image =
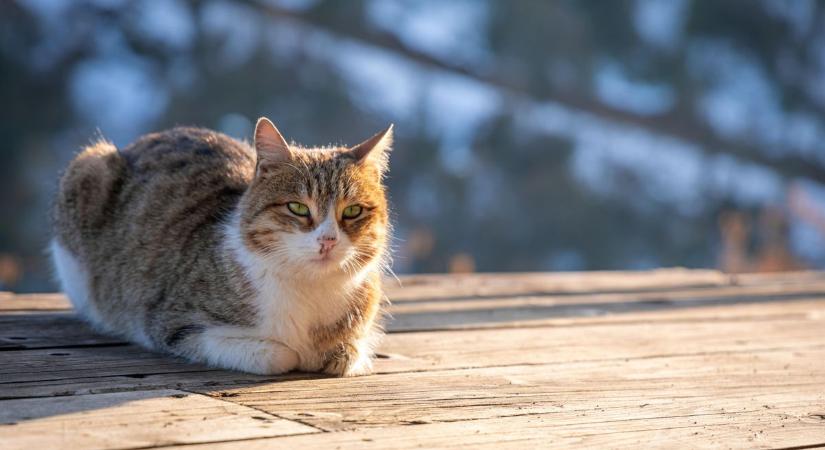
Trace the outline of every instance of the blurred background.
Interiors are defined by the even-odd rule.
[[[141,134],[181,124],[209,127],[239,138],[249,138],[256,117],[270,116],[288,138],[309,145],[359,142],[394,121],[397,135],[388,183],[395,214],[395,272],[552,271],[654,268],[664,266],[709,267],[731,272],[792,270],[825,266],[825,3],[805,0],[767,1],[640,0],[636,1],[334,0],[227,1],[4,0],[0,8],[0,290],[38,291],[55,289],[44,250],[49,238],[48,211],[60,171],[81,147],[101,135],[123,147]]]

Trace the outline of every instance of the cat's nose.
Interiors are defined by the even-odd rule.
[[[321,246],[320,253],[326,253],[333,249],[337,243],[337,237],[333,236],[319,236],[318,241]]]

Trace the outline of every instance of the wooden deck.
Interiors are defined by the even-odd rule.
[[[16,295],[0,293],[0,449],[139,449],[182,446],[192,448],[437,448],[441,447],[504,448],[586,447],[751,448],[825,448],[825,273],[730,277],[713,271],[664,270],[638,273],[530,274],[407,277],[390,290],[393,318],[377,360],[375,375],[345,380],[298,373],[280,377],[252,376],[188,364],[94,333],[74,318],[64,297],[58,294]]]

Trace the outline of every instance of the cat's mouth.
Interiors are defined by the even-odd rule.
[[[312,262],[316,263],[322,266],[328,266],[332,264],[337,262],[338,258],[334,257],[333,252],[322,252],[324,253],[319,252],[316,257],[312,259]]]

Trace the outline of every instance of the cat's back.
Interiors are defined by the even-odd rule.
[[[198,298],[226,297],[233,294],[235,285],[227,274],[220,250],[222,229],[254,176],[254,151],[246,144],[219,133],[205,129],[180,127],[163,132],[148,134],[121,150],[106,142],[97,143],[85,149],[72,161],[62,177],[54,209],[54,239],[52,251],[59,278],[78,310],[91,318],[93,322],[112,324],[116,327],[128,327],[137,310],[147,315],[146,306],[162,298],[183,298],[196,293]]]
[[[177,250],[181,241],[192,239],[212,245],[215,226],[222,224],[235,207],[254,176],[254,152],[248,145],[217,132],[201,128],[179,127],[167,131],[145,135],[118,153],[125,167],[123,181],[116,210],[116,225],[122,233],[128,230],[135,231],[134,236],[140,238],[142,248],[154,247],[147,239],[165,243],[151,256],[164,257],[159,254]]]
[[[127,228],[137,236],[150,237],[154,232],[163,231],[168,234],[185,227],[186,223],[207,218],[218,218],[233,208],[253,177],[254,169],[254,152],[248,145],[220,133],[200,128],[178,127],[165,131],[145,135],[120,151],[108,142],[100,142],[86,148],[72,161],[61,179],[54,215],[55,233],[76,253],[84,253],[92,243],[82,242],[82,235],[95,234],[97,242],[108,231],[114,232],[122,239]]]
[[[223,134],[207,129],[191,127],[177,127],[166,131],[148,134],[143,136],[119,152],[127,168],[127,175],[137,183],[161,183],[171,181],[178,185],[202,185],[210,181],[212,185],[228,183],[248,184],[254,173],[254,151],[246,144]]]

